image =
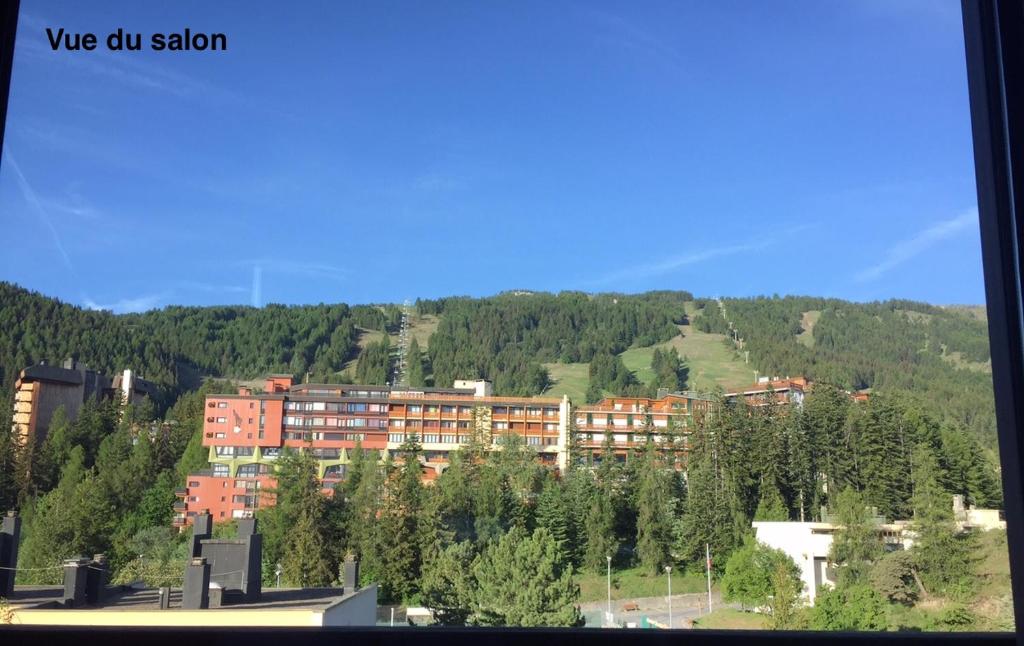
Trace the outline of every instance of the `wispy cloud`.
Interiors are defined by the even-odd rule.
[[[801,224],[789,228],[772,237],[768,237],[755,241],[742,242],[690,251],[653,262],[633,265],[616,270],[586,283],[590,285],[604,285],[624,280],[644,278],[667,274],[685,267],[703,263],[714,259],[763,250],[812,227],[810,224]]]
[[[116,314],[145,312],[159,307],[161,303],[165,300],[168,294],[164,292],[159,293],[144,295],[134,298],[124,298],[108,304],[102,304],[98,303],[87,296],[83,296],[82,302],[86,309],[111,311]]]
[[[241,285],[220,284],[192,281],[179,281],[175,283],[177,288],[189,291],[198,291],[210,293],[230,293],[243,294],[249,292],[249,288]]]
[[[855,281],[861,283],[876,280],[894,268],[917,256],[936,244],[952,237],[978,223],[978,215],[977,208],[972,208],[962,214],[947,220],[941,221],[921,231],[913,237],[899,242],[890,247],[881,261],[863,270],[854,276]]]
[[[54,244],[65,265],[70,271],[74,272],[74,267],[47,209],[39,198],[36,192],[28,181],[9,149],[4,154],[8,165],[13,171],[17,183],[24,199],[36,213],[39,219],[50,233]]]
[[[591,283],[596,285],[613,283],[621,280],[643,278],[665,274],[684,267],[700,263],[717,258],[763,249],[769,245],[770,241],[762,241],[722,246],[689,252],[671,257],[652,263],[640,264],[614,271],[596,279]]]
[[[684,69],[686,60],[675,47],[652,32],[616,14],[587,7],[583,12],[584,17],[599,28],[598,40],[666,63],[676,69]]]
[[[253,267],[253,275],[251,293],[251,306],[258,308],[262,306],[262,267],[257,265]]]

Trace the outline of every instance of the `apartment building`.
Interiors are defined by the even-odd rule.
[[[757,383],[725,394],[725,400],[730,401],[741,399],[750,406],[761,406],[769,404],[769,398],[774,399],[775,403],[785,405],[792,404],[802,408],[805,395],[811,391],[811,383],[806,377],[786,378],[774,377],[764,377],[759,379]]]
[[[709,397],[689,392],[676,393],[662,393],[659,398],[621,397],[608,397],[592,405],[574,407],[573,412],[576,428],[576,459],[590,465],[600,461],[606,436],[611,435],[613,450],[617,460],[624,461],[631,449],[643,446],[649,433],[657,443],[667,438],[669,433],[677,434],[681,439],[693,427],[695,416],[709,412],[713,400]]]
[[[199,511],[209,510],[215,521],[249,517],[260,507],[272,503],[266,489],[273,487],[273,463],[285,448],[311,447],[319,463],[319,475],[328,494],[345,475],[351,452],[359,442],[363,448],[394,453],[412,436],[421,443],[424,480],[431,481],[443,470],[452,451],[474,439],[496,447],[506,435],[516,434],[537,451],[541,462],[565,468],[567,451],[568,398],[494,397],[488,381],[458,381],[455,388],[393,388],[382,386],[323,384],[294,384],[290,375],[267,376],[263,393],[256,394],[244,387],[235,395],[210,395],[206,401],[203,443],[209,450],[211,469],[188,476],[186,486],[176,490],[180,499],[175,505],[175,524],[181,526]]]
[[[112,379],[71,359],[66,359],[61,366],[52,366],[41,363],[22,370],[15,384],[14,411],[12,422],[15,436],[22,444],[31,438],[39,445],[46,439],[54,413],[62,406],[69,420],[75,420],[82,406],[88,401],[97,402],[117,397],[126,403],[140,403],[146,397],[151,397],[156,394],[156,386],[126,370]]]

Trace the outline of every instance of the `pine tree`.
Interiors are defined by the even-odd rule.
[[[474,596],[476,584],[473,574],[473,566],[477,555],[471,543],[467,541],[453,544],[438,553],[424,564],[422,577],[420,586],[424,605],[432,611],[435,622],[441,625],[452,626],[466,625],[472,616]]]
[[[952,591],[960,594],[974,583],[976,564],[976,544],[972,534],[958,532],[953,518],[951,497],[943,488],[940,480],[941,474],[937,459],[927,447],[922,445],[916,451],[914,457],[914,544],[912,549],[918,572],[927,592],[931,593]]]
[[[486,626],[520,626],[525,627],[548,626],[580,626],[583,622],[578,606],[579,588],[573,579],[573,566],[562,559],[554,539],[546,529],[540,527],[528,536],[521,528],[514,528],[483,553],[473,568],[477,584],[474,624]]]
[[[718,418],[714,420],[700,419],[690,437],[691,441],[687,465],[687,495],[684,513],[677,526],[676,537],[676,552],[685,560],[695,563],[703,563],[705,556],[705,545],[709,545],[715,554],[728,554],[739,543],[734,534],[735,503],[731,503],[721,471],[721,463],[725,461],[718,447],[722,433]]]
[[[616,558],[618,550],[618,543],[615,533],[615,515],[610,501],[599,489],[593,497],[590,507],[585,520],[584,531],[586,538],[586,547],[584,555],[584,566],[589,570],[595,572],[603,572],[606,566],[606,557]]]
[[[426,385],[425,380],[425,375],[422,355],[418,341],[413,337],[408,348],[408,385],[415,387],[421,387]]]
[[[761,487],[761,497],[756,511],[754,515],[754,520],[759,521],[784,521],[789,520],[789,514],[778,488],[773,483],[767,482]]]
[[[383,507],[380,511],[379,550],[377,557],[379,564],[379,580],[382,598],[394,601],[409,599],[417,592],[422,560],[421,550],[423,539],[419,522],[424,499],[419,458],[420,446],[415,440],[407,440],[400,448],[402,462],[396,473],[391,473],[385,485],[385,495]]]
[[[538,500],[536,512],[536,526],[547,530],[555,541],[561,557],[565,562],[572,562],[568,508],[565,503],[563,490],[557,479],[551,474],[545,480]]]
[[[275,506],[260,513],[268,522],[264,532],[268,556],[281,564],[285,580],[294,585],[304,587],[328,585],[332,579],[337,549],[332,549],[328,537],[330,529],[327,525],[326,501],[320,489],[315,458],[304,449],[296,452],[288,451],[278,458],[276,475],[277,485],[274,490]]]
[[[856,468],[856,462],[847,421],[850,411],[849,397],[841,390],[833,386],[823,383],[816,386],[813,392],[807,396],[800,417],[802,442],[797,443],[800,468],[800,490],[812,515],[816,517],[821,503],[826,496],[830,500],[848,486],[859,486],[859,481]],[[818,487],[818,473],[824,473],[824,491]]]
[[[830,561],[839,567],[838,585],[843,586],[855,585],[865,582],[872,566],[883,554],[882,539],[867,507],[863,495],[849,487],[834,498],[833,512],[836,517],[835,522],[840,526],[834,535],[829,557]]]
[[[670,561],[670,550],[672,539],[672,528],[674,523],[670,484],[663,457],[652,440],[648,439],[640,461],[639,482],[637,488],[636,550],[642,567],[651,573],[658,574]]]
[[[909,517],[912,488],[910,456],[913,448],[913,438],[898,402],[878,396],[871,399],[855,424],[858,470],[864,484],[863,489],[865,498],[868,504],[877,508],[882,515],[889,519],[900,519]]]

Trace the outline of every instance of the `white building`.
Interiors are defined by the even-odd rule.
[[[755,521],[752,525],[758,541],[773,548],[783,550],[800,568],[804,595],[810,605],[814,604],[817,591],[820,586],[835,587],[835,567],[827,561],[835,532],[841,526],[828,522],[777,522]],[[985,531],[992,529],[1005,529],[1006,525],[999,510],[964,508],[962,496],[953,496],[954,519],[959,529]],[[914,533],[909,528],[909,521],[884,522],[882,518],[876,518],[878,529],[888,550],[909,549],[913,544]]]

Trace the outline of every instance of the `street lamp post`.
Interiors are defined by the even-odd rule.
[[[672,602],[671,579],[671,566],[665,566],[665,570],[667,574],[668,578],[668,623],[670,630],[673,626],[672,615]]]
[[[281,583],[280,582],[282,572],[282,568],[280,563],[278,563],[275,568],[276,582],[276,588],[280,588]]]
[[[611,601],[611,579],[610,577],[612,556],[606,556],[607,566],[607,621],[611,623],[612,612]]]

